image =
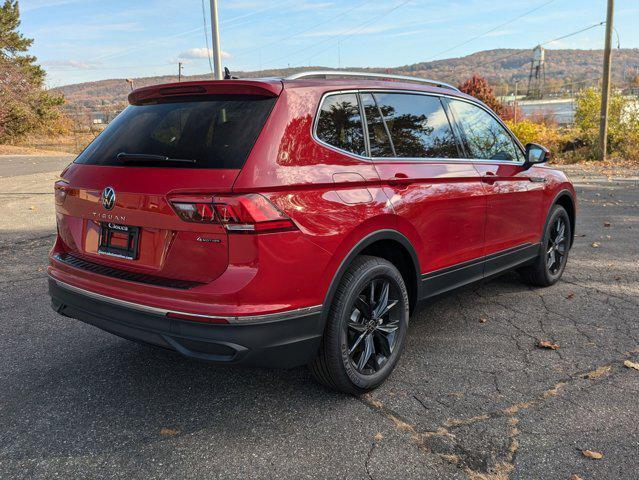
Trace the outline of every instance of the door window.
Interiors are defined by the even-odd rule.
[[[523,156],[522,152],[502,125],[491,115],[482,108],[463,101],[449,100],[455,117],[462,129],[464,134],[466,147],[471,158],[480,159],[514,161],[523,161]]]
[[[375,93],[374,96],[389,131],[396,157],[403,158],[459,158],[457,142],[439,97],[423,95],[398,93]]]
[[[331,95],[326,97],[320,109],[316,133],[318,138],[324,142],[339,149],[362,156],[366,155],[363,128],[357,96],[356,94],[339,94],[337,95]]]
[[[366,93],[361,95],[361,99],[366,118],[369,138],[370,150],[371,157],[396,157],[395,152],[389,138],[388,133],[378,106],[372,94]]]

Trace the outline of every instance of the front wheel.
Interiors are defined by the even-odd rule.
[[[559,205],[554,205],[550,213],[546,226],[542,240],[540,254],[533,265],[520,269],[519,272],[527,282],[535,286],[539,286],[544,287],[553,285],[560,279],[563,273],[567,262],[571,238],[571,226],[570,219],[565,209]]]
[[[388,377],[396,365],[402,352],[409,319],[409,305],[407,289],[400,273],[393,264],[382,258],[361,255],[355,259],[341,280],[329,312],[326,328],[318,354],[309,367],[316,379],[330,388],[352,394],[360,394],[377,387]]]

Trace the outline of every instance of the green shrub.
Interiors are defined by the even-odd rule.
[[[635,101],[624,96],[619,93],[613,92],[610,98],[608,122],[608,153],[629,157],[637,157],[636,143],[639,139],[639,110]],[[579,94],[576,101],[575,116],[575,125],[580,139],[587,148],[590,156],[596,158],[599,141],[601,93],[590,87]]]

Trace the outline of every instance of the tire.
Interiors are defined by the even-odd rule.
[[[396,366],[402,352],[409,321],[409,303],[407,290],[403,278],[395,266],[385,259],[369,256],[359,256],[352,263],[341,280],[331,304],[323,337],[318,354],[309,366],[310,371],[319,382],[334,390],[357,395],[374,389],[386,380]]]
[[[541,252],[532,265],[519,269],[519,273],[526,282],[534,286],[543,287],[547,287],[553,285],[558,282],[564,271],[567,261],[572,236],[570,219],[565,209],[559,205],[554,205],[551,210],[545,228],[541,244]],[[558,237],[559,232],[558,225],[563,225],[563,234],[561,240]],[[555,260],[551,262],[552,253]]]

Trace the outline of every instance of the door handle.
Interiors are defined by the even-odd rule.
[[[489,171],[484,173],[481,178],[482,182],[492,184],[497,180],[496,173],[492,172]]]
[[[400,172],[396,172],[393,177],[389,179],[389,183],[392,184],[406,184],[411,182],[407,174]]]

